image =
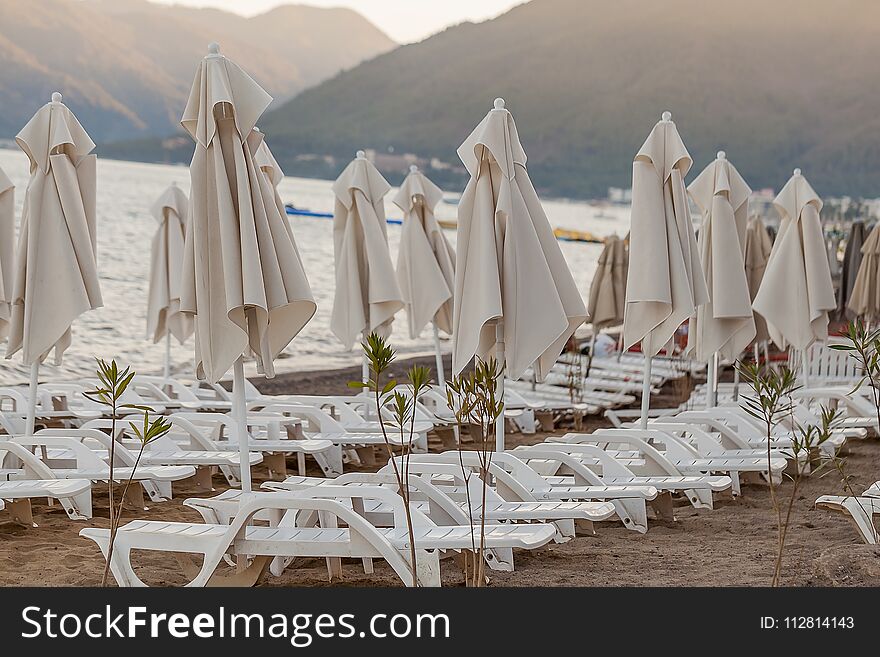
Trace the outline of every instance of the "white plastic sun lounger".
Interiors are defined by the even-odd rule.
[[[880,543],[880,535],[874,520],[874,516],[880,516],[880,482],[874,482],[860,497],[845,496],[823,495],[816,500],[815,507],[848,514],[865,543],[873,545]]]
[[[337,475],[342,473],[342,457],[340,447],[327,440],[301,437],[301,419],[274,413],[248,413],[247,420],[250,437],[248,445],[250,451],[263,454],[263,463],[269,467],[270,473],[286,476],[285,454],[297,454],[299,473],[305,474],[305,455],[311,455],[326,475]],[[194,430],[203,429],[205,438],[211,441],[214,449],[233,451],[238,449],[235,421],[231,416],[219,413],[204,413],[182,412],[169,417],[187,421]],[[288,438],[281,438],[282,430]]]
[[[15,436],[10,441],[26,448],[39,451],[60,450],[65,456],[58,461],[46,458],[39,459],[49,470],[51,476],[38,478],[75,479],[87,479],[93,482],[108,482],[110,478],[109,466],[97,453],[75,438],[51,435]],[[134,472],[132,467],[114,467],[114,482],[119,483],[128,481],[131,477],[141,485],[153,501],[163,501],[171,498],[171,483],[192,477],[196,470],[191,466],[139,466]],[[0,470],[0,480],[33,479],[29,464],[25,461],[25,468],[5,467]],[[139,491],[133,488],[128,490],[133,502],[140,504]],[[8,461],[11,454],[19,458],[19,453],[12,454],[10,449],[5,455]]]
[[[725,476],[691,475],[652,472],[651,474],[637,473],[632,468],[640,469],[644,461],[633,459],[618,460],[604,451],[601,447],[591,444],[543,443],[538,445],[518,448],[513,452],[534,469],[554,483],[569,483],[595,485],[652,486],[664,497],[654,503],[655,509],[662,515],[672,520],[672,507],[671,494],[680,493],[685,495],[695,508],[712,508],[712,494],[731,488],[731,479]]]
[[[147,445],[137,466],[170,466],[187,465],[196,468],[194,482],[204,490],[213,490],[211,478],[213,468],[219,468],[231,486],[239,484],[232,471],[240,466],[240,456],[238,451],[219,451],[208,446],[202,449],[184,449],[168,436],[163,437]],[[38,431],[36,435],[67,436],[98,448],[100,455],[109,457],[110,436],[103,431],[111,429],[112,420],[101,419],[87,422],[80,429],[46,429]],[[125,440],[128,428],[124,422],[117,422],[117,443],[114,450],[117,464],[129,467],[133,467],[137,461],[137,451],[140,445],[134,440]],[[249,456],[251,466],[258,464],[262,461],[262,455],[252,452]],[[47,453],[48,458],[60,459],[65,456],[62,450],[52,450]]]
[[[34,526],[30,503],[30,498],[48,498],[58,500],[71,519],[89,519],[92,513],[91,492],[91,481],[86,479],[58,479],[52,471],[34,455],[21,445],[8,441],[0,441],[0,464],[8,453],[18,459],[22,463],[21,473],[23,478],[15,480],[0,480],[0,500],[12,517],[13,521]]]
[[[385,559],[405,585],[412,585],[409,539],[403,502],[395,492],[385,488],[369,486],[316,486],[301,491],[259,495],[245,503],[230,525],[132,521],[119,529],[110,568],[120,586],[145,585],[132,568],[130,557],[132,549],[140,549],[204,555],[202,566],[190,569],[188,586],[204,586],[210,584],[253,585],[274,557],[326,557],[331,577],[342,575],[340,558]],[[479,529],[468,526],[437,526],[420,512],[412,512],[417,558],[417,580],[421,586],[440,586],[440,551],[470,550],[474,540],[479,541]],[[534,549],[550,542],[555,532],[553,527],[545,525],[488,526],[484,543],[489,549],[504,548]],[[366,499],[382,501],[393,510],[394,528],[376,528],[353,508]],[[251,565],[227,579],[215,572],[225,555],[254,557]],[[85,528],[80,534],[95,541],[106,555],[109,541],[109,530]],[[295,527],[291,512],[312,512],[321,524],[317,527]],[[254,526],[249,523],[260,512],[269,512],[282,518],[276,526]]]
[[[647,502],[656,498],[659,492],[652,486],[630,485],[574,485],[553,483],[530,467],[513,453],[492,453],[489,472],[495,483],[496,492],[505,500],[529,502],[544,501],[608,501],[612,503],[619,518],[628,529],[642,533],[647,532]],[[461,464],[476,472],[480,469],[479,455],[475,452],[448,451],[440,454],[412,455],[410,460],[427,463],[437,462]]]

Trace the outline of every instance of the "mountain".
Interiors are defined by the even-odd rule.
[[[0,7],[0,98],[0,138],[13,136],[41,104],[47,101],[52,91],[60,91],[95,140],[100,141],[167,135],[176,129],[198,61],[206,54],[208,42],[215,41],[280,101],[370,57],[393,48],[395,43],[360,15],[348,9],[324,9],[290,4],[251,18],[218,10],[152,4],[144,0],[1,0]]]
[[[632,158],[663,111],[669,109],[695,162],[693,176],[723,148],[753,187],[781,187],[794,167],[800,167],[821,194],[880,195],[880,86],[877,82],[880,57],[880,4],[871,0],[774,0],[744,0],[720,5],[699,0],[615,0],[534,0],[488,22],[455,26],[422,42],[399,47],[304,91],[260,121],[282,165],[292,172],[301,170],[306,154],[330,155],[345,161],[359,148],[409,153],[458,165],[455,150],[500,95],[516,119],[534,183],[546,193],[579,197],[604,197],[608,186],[630,186]],[[437,171],[439,178],[450,178],[449,171]]]

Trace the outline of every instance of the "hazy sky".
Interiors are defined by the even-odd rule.
[[[246,15],[258,14],[281,4],[303,4],[325,7],[350,7],[363,15],[398,42],[406,43],[420,40],[450,25],[468,20],[479,21],[495,17],[515,5],[520,4],[525,0],[306,0],[302,2],[279,0],[155,0],[164,4],[182,4],[194,6],[213,6]]]

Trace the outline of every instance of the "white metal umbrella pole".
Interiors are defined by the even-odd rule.
[[[249,452],[249,439],[247,429],[246,413],[244,368],[243,357],[240,356],[234,363],[233,378],[232,405],[239,445],[240,457],[240,468],[241,490],[245,493],[250,493],[252,489]]]
[[[641,404],[641,416],[640,423],[641,429],[646,430],[648,423],[648,416],[650,405],[651,383],[652,357],[645,352],[645,361],[643,377],[643,382]]]
[[[502,405],[502,412],[496,421],[495,431],[496,435],[496,452],[503,452],[505,448],[504,431],[505,433],[504,401],[505,355],[505,349],[503,319],[498,319],[496,326],[496,360],[501,371],[496,386],[496,394]]]
[[[25,435],[33,435],[35,426],[35,419],[38,389],[38,380],[40,365],[39,359],[31,365],[29,388],[29,396],[25,431]]]
[[[432,321],[434,347],[435,351],[436,367],[438,380],[438,384],[445,393],[446,387],[446,383],[443,360],[439,336],[439,330],[436,321]]]
[[[166,331],[165,340],[165,353],[163,373],[163,378],[167,381],[170,376],[171,346],[171,340],[170,331]]]
[[[707,380],[707,398],[706,400],[707,408],[712,408],[717,406],[718,374],[718,353],[714,352],[710,358],[708,363]]]

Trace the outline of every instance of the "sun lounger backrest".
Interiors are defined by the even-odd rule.
[[[7,462],[9,456],[17,458],[21,463],[26,477],[34,479],[57,479],[57,477],[50,468],[24,446],[12,441],[0,441],[0,466],[7,467],[13,465]]]

